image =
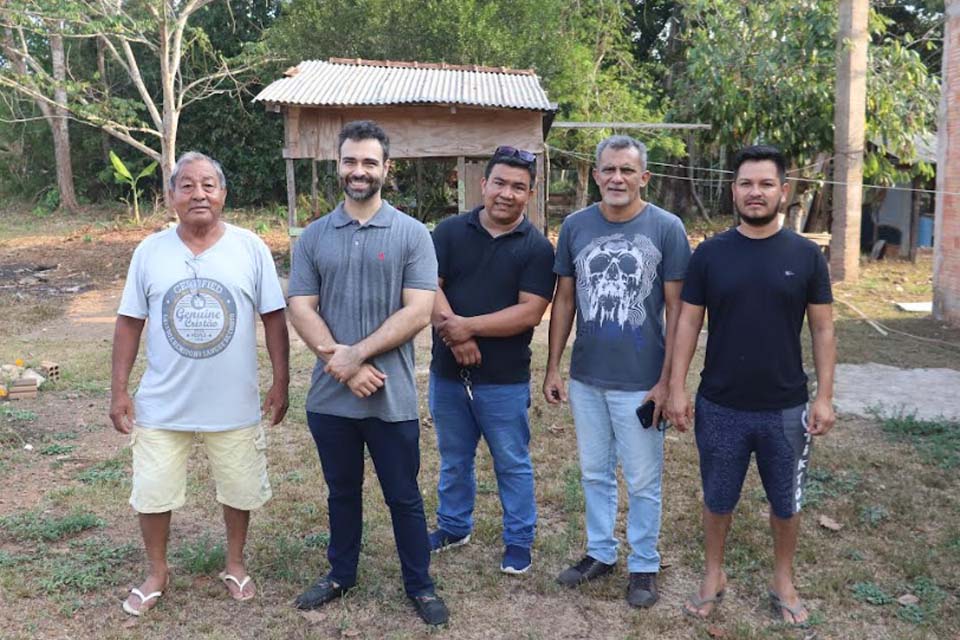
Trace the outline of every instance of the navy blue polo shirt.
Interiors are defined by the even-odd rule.
[[[517,304],[521,290],[551,301],[555,284],[553,270],[554,250],[548,240],[525,219],[511,232],[494,238],[480,223],[479,216],[482,206],[468,212],[444,220],[434,229],[433,238],[437,256],[439,277],[444,280],[443,291],[456,315],[470,317],[492,313]],[[476,337],[482,358],[481,366],[469,368],[473,384],[512,384],[530,381],[530,346],[533,333],[531,329],[515,336],[495,338]],[[451,352],[434,331],[431,368],[432,374],[459,380],[461,367],[457,364]]]

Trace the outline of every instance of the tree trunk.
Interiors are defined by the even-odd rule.
[[[589,189],[589,181],[590,163],[585,160],[579,159],[576,161],[577,173],[577,179],[575,210],[579,210],[584,208],[588,205]]]
[[[106,64],[105,45],[102,38],[97,38],[97,66],[103,88],[104,101],[108,101],[110,97],[110,85],[107,77]],[[110,134],[101,129],[101,146],[102,160],[106,167],[110,165],[109,153],[111,149]]]
[[[697,191],[694,173],[694,168],[697,164],[696,148],[694,136],[692,132],[688,137],[687,145],[688,155],[688,161],[686,171],[687,177],[690,179],[686,181],[689,187],[689,194],[698,212],[702,218],[709,223],[713,222]]]
[[[63,37],[58,33],[50,36],[53,75],[56,83],[54,90],[54,98],[57,105],[52,111],[52,117],[47,119],[51,127],[54,146],[58,188],[60,193],[60,205],[71,213],[76,214],[79,208],[74,189],[74,181],[70,151],[70,144],[68,123],[67,96],[64,84],[66,80],[66,70]]]

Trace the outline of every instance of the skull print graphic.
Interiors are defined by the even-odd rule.
[[[628,238],[621,233],[597,238],[582,249],[575,259],[579,308],[585,321],[599,324],[616,323],[625,331],[627,323],[635,328],[643,325],[647,314],[642,302],[650,295],[657,276],[657,267],[661,261],[662,255],[647,236],[638,234]]]

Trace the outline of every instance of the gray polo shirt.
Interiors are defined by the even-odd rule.
[[[363,226],[346,214],[341,203],[332,212],[308,225],[294,248],[288,293],[289,297],[319,295],[319,311],[337,343],[352,345],[376,331],[386,319],[402,308],[402,289],[436,290],[438,281],[436,256],[430,235],[424,224],[398,211],[385,201],[379,211]],[[324,362],[318,359],[306,402],[307,411],[351,418],[374,417],[389,423],[419,418],[413,344],[411,340],[397,348],[374,357],[371,363],[388,376],[384,387],[368,398],[358,398],[323,370]]]

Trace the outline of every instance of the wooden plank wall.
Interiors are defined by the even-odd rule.
[[[300,159],[336,160],[338,152],[336,145],[337,136],[344,123],[354,120],[371,119],[381,125],[391,139],[391,158],[450,157],[463,158],[461,182],[463,193],[461,204],[465,210],[481,204],[480,182],[487,159],[499,145],[508,145],[528,150],[538,155],[537,186],[528,206],[527,214],[533,224],[542,231],[545,217],[544,176],[544,147],[541,112],[510,109],[489,109],[443,106],[316,108],[284,107],[284,139],[283,157],[289,160]]]
[[[414,107],[374,107],[341,109],[285,107],[285,136],[283,156],[296,158],[337,159],[336,137],[343,124],[352,120],[372,119],[382,126],[391,139],[391,156],[395,158],[439,157],[488,157],[497,146],[506,144],[539,153],[544,150],[541,112],[509,109],[480,109],[444,106]]]

